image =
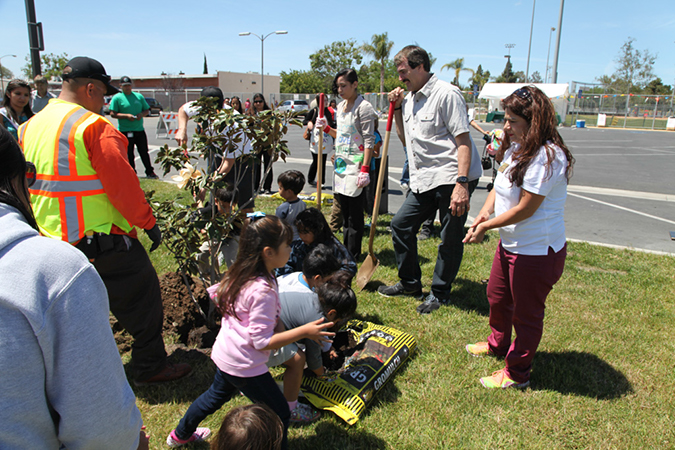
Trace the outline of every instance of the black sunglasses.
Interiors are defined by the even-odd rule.
[[[254,100],[254,103],[263,103],[263,101],[261,100]]]
[[[529,90],[523,87],[524,88],[520,88],[514,92],[515,95],[524,100],[530,100],[531,98],[531,94]]]
[[[28,187],[32,187],[35,184],[36,180],[36,167],[32,162],[26,161],[26,178],[28,186]]]

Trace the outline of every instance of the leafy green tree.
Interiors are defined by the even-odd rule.
[[[309,56],[311,67],[323,81],[325,85],[325,89],[329,90],[332,84],[332,80],[339,71],[346,68],[354,68],[362,63],[363,56],[361,47],[357,45],[355,39],[351,39],[344,41],[337,41],[325,46],[321,49]]]
[[[459,80],[459,76],[462,71],[466,71],[470,72],[473,76],[474,72],[472,69],[464,67],[464,58],[459,58],[449,63],[445,64],[441,67],[441,71],[444,69],[449,69],[454,70],[455,76],[452,83],[458,87],[460,87]]]
[[[56,77],[60,77],[67,63],[70,59],[69,55],[65,52],[59,55],[52,53],[46,54],[42,54],[40,58],[42,71],[42,75],[48,80],[55,76]],[[26,64],[22,69],[22,73],[26,79],[33,79],[33,75],[32,64],[29,56],[25,57]]]
[[[380,64],[375,61],[371,61],[367,64],[362,65],[358,71],[359,83],[359,88],[360,92],[379,92],[381,75]],[[395,66],[392,60],[387,60],[385,63],[384,90],[381,92],[388,92],[392,90],[396,87],[401,87],[405,88],[405,85],[399,81]]]
[[[494,80],[499,83],[514,83],[518,82],[518,74],[513,72],[510,57],[507,61],[505,68],[501,75],[500,75]]]
[[[208,74],[208,70],[207,59],[205,53],[204,54],[204,59],[203,70],[203,74]]]
[[[543,83],[543,80],[540,73],[537,71],[536,71],[530,75],[530,77],[529,81],[533,83]]]
[[[386,32],[380,34],[375,34],[372,36],[370,44],[366,43],[362,46],[364,54],[371,55],[380,65],[380,93],[385,92],[384,88],[385,82],[385,65],[389,58],[394,42],[388,40],[388,33]]]
[[[295,113],[273,110],[265,111],[255,116],[233,113],[231,109],[218,110],[215,99],[203,97],[195,102],[198,112],[193,118],[202,128],[193,137],[189,153],[184,147],[174,148],[165,145],[159,150],[156,161],[161,167],[165,176],[172,169],[179,170],[180,187],[188,190],[196,197],[211,191],[212,199],[217,188],[225,188],[228,184],[217,171],[206,173],[196,169],[197,165],[204,167],[217,155],[235,159],[230,172],[234,177],[235,186],[244,181],[246,165],[251,161],[259,163],[263,154],[270,154],[272,163],[285,160],[290,151],[285,137],[290,125],[302,126]],[[224,268],[220,268],[216,256],[221,245],[235,227],[235,219],[245,219],[245,210],[250,207],[250,202],[234,208],[229,214],[212,214],[206,217],[193,215],[196,205],[187,206],[174,199],[161,202],[153,201],[151,191],[147,195],[164,238],[163,242],[174,257],[185,282],[189,290],[188,275],[209,277],[211,285],[221,279]],[[209,273],[204,274],[199,265],[200,247],[204,238],[208,239],[211,251]],[[238,156],[237,148],[247,142],[251,144],[251,153]],[[211,304],[208,314],[209,324],[215,324],[215,305]],[[252,201],[260,194],[261,184],[259,190],[253,193]],[[270,164],[262,179],[273,169]]]
[[[289,72],[281,71],[280,76],[281,80],[280,85],[280,93],[319,93],[321,92],[328,93],[328,89],[322,78],[315,71],[310,71],[290,70]]]
[[[634,47],[635,38],[629,37],[622,46],[615,60],[616,66],[615,72],[610,76],[605,75],[601,77],[597,78],[607,90],[624,93],[640,93],[649,82],[654,79],[653,67],[658,55],[653,55],[647,50],[640,51]]]
[[[12,71],[6,67],[5,66],[1,66],[3,67],[0,67],[0,75],[1,77],[6,79],[10,79],[14,78],[14,75]]]
[[[473,75],[469,81],[470,88],[473,89],[473,86],[478,85],[478,89],[481,90],[486,83],[490,80],[490,71],[483,71],[482,66],[483,65],[479,65]]]
[[[664,85],[661,79],[657,77],[648,83],[644,89],[642,93],[649,95],[667,95],[672,94],[673,90],[670,85]]]

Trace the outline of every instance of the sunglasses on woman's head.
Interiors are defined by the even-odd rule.
[[[28,187],[32,187],[36,181],[36,166],[31,162],[26,161],[26,178],[28,186]]]
[[[513,93],[523,100],[527,100],[531,99],[531,95],[530,91],[525,88],[520,88]]]

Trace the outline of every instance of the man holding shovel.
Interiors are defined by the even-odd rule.
[[[411,45],[402,49],[394,58],[400,80],[406,84],[408,93],[399,87],[389,93],[389,100],[395,103],[395,120],[398,134],[407,149],[410,173],[410,193],[391,222],[392,237],[400,281],[393,286],[381,286],[377,291],[384,296],[408,295],[422,300],[421,270],[418,260],[416,235],[422,222],[433,210],[438,209],[441,223],[441,238],[430,293],[416,310],[421,314],[428,314],[439,308],[441,304],[449,302],[451,286],[458,272],[462,260],[464,227],[468,213],[471,194],[475,188],[482,173],[479,156],[470,142],[468,121],[465,102],[458,88],[437,78],[430,70],[429,56],[424,49]]]

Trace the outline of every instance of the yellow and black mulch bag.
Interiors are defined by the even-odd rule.
[[[411,335],[393,328],[353,319],[340,330],[348,332],[355,344],[356,351],[345,359],[345,362],[340,369],[334,372],[327,372],[321,377],[303,377],[301,389],[305,397],[317,408],[332,411],[350,425],[357,422],[376,395],[391,378],[394,374],[414,352],[417,346],[416,339]]]

